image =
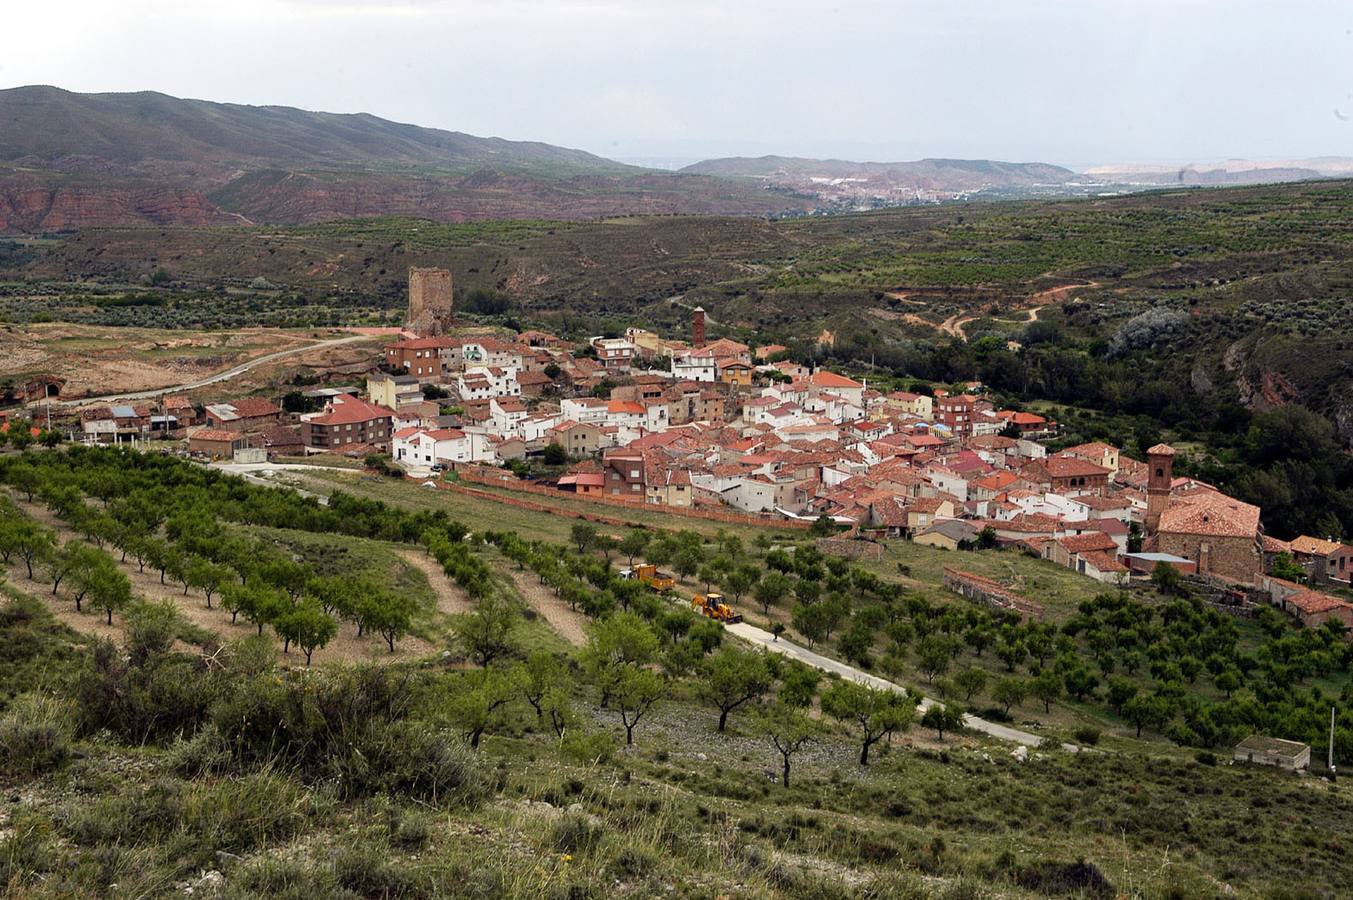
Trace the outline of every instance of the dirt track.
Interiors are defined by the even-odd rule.
[[[513,570],[509,573],[518,592],[531,609],[538,613],[559,636],[574,646],[582,646],[588,638],[583,626],[588,619],[580,613],[574,612],[537,579],[531,572]]]

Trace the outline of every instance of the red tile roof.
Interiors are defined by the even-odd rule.
[[[1260,508],[1209,490],[1201,490],[1193,494],[1174,499],[1162,513],[1158,528],[1158,532],[1197,535],[1255,537],[1258,533]]]
[[[1327,556],[1339,550],[1343,546],[1339,542],[1322,539],[1306,535],[1301,535],[1291,541],[1290,548],[1292,552],[1312,556]]]
[[[1078,457],[1049,457],[1030,463],[1027,467],[1038,473],[1043,473],[1052,478],[1106,476],[1110,473],[1104,468]]]
[[[1128,568],[1107,552],[1101,551],[1090,551],[1079,554],[1082,558],[1100,572],[1127,572]]]
[[[1285,598],[1284,602],[1307,614],[1318,613],[1351,606],[1347,602],[1335,597],[1310,590],[1302,590]]]
[[[268,416],[280,414],[282,410],[265,398],[242,398],[237,400],[229,401],[228,405],[233,408],[237,416],[244,418]]]
[[[847,389],[862,388],[861,384],[849,378],[830,371],[820,369],[805,379],[808,383],[818,387]]]
[[[202,428],[194,431],[188,435],[190,441],[192,440],[230,443],[243,438],[243,434],[221,429],[214,429]]]
[[[353,424],[370,421],[381,418],[392,418],[394,414],[392,410],[376,404],[372,404],[349,395],[340,395],[342,400],[333,404],[329,412],[308,420],[311,424],[332,425]]]
[[[1100,532],[1092,532],[1083,534],[1060,538],[1059,542],[1069,553],[1085,553],[1095,551],[1116,551],[1117,547],[1113,539],[1107,534]]]

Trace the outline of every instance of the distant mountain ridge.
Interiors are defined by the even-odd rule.
[[[79,94],[46,85],[0,90],[0,161],[40,163],[83,158],[131,168],[151,161],[230,165],[237,164],[351,165],[373,163],[428,167],[476,167],[485,165],[558,166],[597,171],[636,171],[631,167],[582,151],[536,142],[510,141],[393,122],[368,114],[336,114],[276,106],[254,106],[175,98],[158,92]]]
[[[0,234],[67,231],[90,227],[132,225],[306,224],[338,219],[401,215],[453,222],[494,218],[579,219],[621,214],[703,213],[757,216],[811,204],[813,198],[771,194],[755,182],[649,170],[551,144],[490,138],[393,122],[368,114],[335,114],[275,106],[260,107],[182,99],[155,92],[80,94],[45,85],[0,90]]]
[[[1016,163],[988,160],[930,158],[901,162],[859,162],[836,159],[818,159],[770,155],[759,157],[733,157],[707,160],[685,167],[679,171],[696,174],[767,178],[779,175],[834,178],[873,177],[909,178],[940,189],[973,188],[995,183],[1005,186],[1020,184],[1053,184],[1066,182],[1077,175],[1072,170],[1044,163]]]
[[[183,99],[156,92],[79,94],[48,85],[0,90],[0,234],[61,232],[101,226],[149,225],[304,224],[395,215],[449,222],[489,219],[583,219],[636,214],[795,215],[958,200],[1072,196],[1182,184],[1221,184],[1318,178],[1331,167],[1353,172],[1353,161],[1328,158],[1253,170],[1238,160],[1209,170],[1111,167],[1089,177],[1049,163],[929,158],[905,162],[858,162],[779,156],[703,160],[675,171],[649,169],[546,143],[508,140],[395,122],[364,113],[343,114]]]
[[[1276,161],[1259,161],[1232,159],[1217,163],[1192,163],[1176,166],[1132,164],[1119,164],[1094,167],[1086,170],[1085,174],[1102,181],[1126,184],[1161,185],[1235,185],[1345,177],[1353,174],[1353,158],[1327,156]]]

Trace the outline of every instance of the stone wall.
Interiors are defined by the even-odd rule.
[[[1041,620],[1045,609],[1039,604],[1014,592],[992,579],[973,573],[959,570],[946,566],[943,570],[945,588],[960,594],[970,600],[994,608],[1016,612],[1023,618]]]
[[[1187,558],[1196,561],[1200,573],[1208,573],[1245,583],[1252,583],[1262,572],[1262,556],[1254,537],[1206,536],[1161,532],[1157,536],[1157,551]],[[1205,554],[1202,549],[1204,544],[1208,548]]]
[[[759,526],[801,531],[809,529],[813,523],[799,520],[785,519],[773,514],[758,515],[729,511],[650,504],[642,497],[632,499],[626,496],[582,495],[561,491],[554,487],[520,480],[509,472],[475,465],[456,469],[456,475],[462,482],[482,484],[514,492],[543,496],[565,501],[574,500],[585,503],[624,508],[640,508],[675,517],[694,518],[730,524]],[[557,505],[536,506],[550,511],[571,516],[571,511],[562,509]],[[497,492],[479,492],[488,496],[506,501],[510,499]]]
[[[1203,574],[1186,574],[1182,578],[1199,601],[1221,612],[1240,618],[1252,618],[1264,600],[1264,594],[1251,587]]]

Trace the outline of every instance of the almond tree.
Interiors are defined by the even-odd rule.
[[[664,679],[652,670],[626,663],[616,681],[613,690],[613,700],[620,713],[626,733],[626,745],[633,745],[633,732],[636,725],[656,704],[667,689]]]
[[[915,701],[908,695],[875,689],[849,681],[838,681],[823,693],[821,701],[823,711],[831,717],[857,727],[862,743],[859,765],[868,766],[869,751],[874,744],[890,736],[895,731],[906,731],[915,718]]]
[[[758,728],[780,755],[782,763],[781,778],[783,786],[789,788],[792,757],[821,734],[822,726],[810,718],[799,708],[777,702],[758,718]]]
[[[759,653],[754,653],[726,647],[704,661],[700,681],[701,692],[720,710],[717,731],[724,732],[729,714],[735,709],[745,703],[756,700],[765,694],[770,686],[771,679],[764,657]]]

